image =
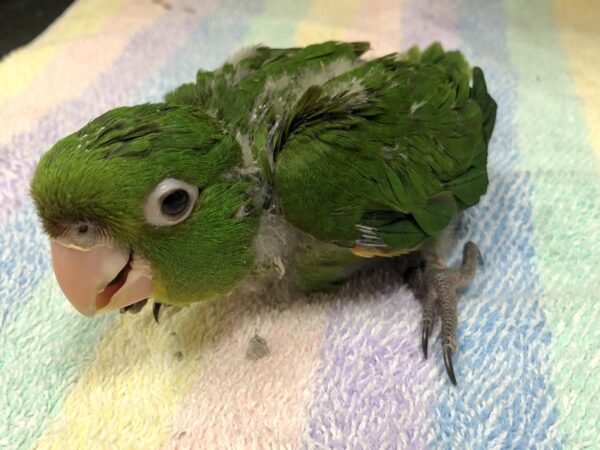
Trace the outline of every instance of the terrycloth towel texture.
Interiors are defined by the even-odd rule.
[[[0,64],[0,445],[2,449],[315,448],[385,449],[402,448],[599,448],[600,280],[600,4],[587,0],[530,1],[428,0],[306,0],[283,2],[276,0],[79,0],[35,42],[9,55]],[[28,182],[39,156],[57,140],[111,107],[159,100],[169,89],[193,79],[198,68],[213,69],[240,46],[261,42],[274,46],[303,45],[328,39],[370,40],[377,55],[439,40],[448,48],[461,48],[471,62],[482,67],[500,110],[490,152],[490,188],[482,202],[463,215],[452,263],[457,263],[462,243],[469,238],[479,244],[487,264],[459,301],[459,354],[454,358],[460,387],[452,388],[444,372],[437,329],[428,360],[423,360],[419,345],[420,306],[399,279],[386,271],[357,280],[335,295],[304,299],[281,312],[266,298],[241,297],[194,306],[180,313],[165,312],[158,327],[147,310],[137,316],[103,315],[90,320],[77,315],[62,295],[51,273],[48,247],[28,196]],[[248,342],[256,333],[266,339],[270,354],[255,361],[245,358]]]

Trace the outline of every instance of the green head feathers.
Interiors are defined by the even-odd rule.
[[[31,185],[33,197],[46,230],[52,238],[59,238],[75,223],[93,224],[94,230],[149,261],[154,272],[154,297],[165,303],[184,303],[210,297],[228,291],[249,271],[253,261],[252,240],[259,224],[256,217],[237,213],[252,200],[247,193],[249,184],[226,175],[241,164],[242,156],[239,144],[225,132],[216,120],[191,106],[177,106],[165,104],[147,104],[114,109],[97,118],[77,132],[58,142],[40,161]]]

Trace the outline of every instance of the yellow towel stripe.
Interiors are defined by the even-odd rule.
[[[139,315],[123,315],[115,327],[109,331],[99,346],[97,358],[87,372],[83,374],[65,401],[60,414],[46,429],[44,434],[36,444],[35,449],[52,449],[61,450],[91,448],[89,443],[94,442],[95,448],[144,449],[158,448],[172,431],[171,418],[180,405],[182,398],[198,375],[199,368],[210,355],[214,330],[213,324],[219,321],[214,316],[223,312],[223,306],[216,312],[215,302],[193,305],[183,310],[167,309],[162,311],[160,325],[155,324],[148,305]]]
[[[81,38],[93,35],[102,30],[112,17],[120,12],[123,6],[123,0],[82,0],[77,2],[67,11],[62,19],[58,20],[43,33],[32,43],[9,54],[0,66],[0,103],[23,91],[42,72],[44,67],[56,53],[62,50],[64,43],[69,43]]]
[[[555,7],[555,15],[563,42],[566,48],[574,82],[585,112],[587,120],[587,126],[592,146],[600,159],[600,81],[597,76],[600,72],[600,40],[597,32],[600,21],[600,3],[586,0],[557,0]]]
[[[254,18],[249,24],[248,29],[241,45],[246,46],[261,44],[273,47],[284,47],[294,45],[294,35],[292,30],[296,30],[297,18],[305,15],[310,4],[310,0],[300,0],[293,2],[283,2],[279,0],[264,0],[264,12],[260,15]]]
[[[322,0],[314,0],[309,10],[305,19],[299,22],[296,30],[295,41],[296,45],[302,46],[317,42],[328,40],[344,40],[348,33],[348,28],[353,26],[356,21],[356,17],[359,4],[359,0],[344,0],[340,1]]]
[[[0,128],[0,146],[9,142],[12,136],[31,129],[38,120],[57,106],[65,103],[81,95],[101,74],[115,62],[133,36],[165,13],[164,8],[150,3],[143,8],[133,2],[125,5],[120,14],[112,18],[100,33],[93,37],[75,42],[66,41],[62,48],[42,67],[44,75],[35,77],[18,96],[13,97],[2,103],[0,110],[0,121],[4,126]],[[16,68],[13,64],[13,70],[22,70],[22,74],[15,72],[11,75],[17,80],[22,75],[31,77],[32,68],[25,66]],[[3,61],[0,65],[1,73],[5,64],[11,64],[10,61]],[[69,17],[61,17],[60,21],[69,20]],[[68,27],[62,26],[58,29],[68,30]],[[99,47],[102,51],[98,52]]]

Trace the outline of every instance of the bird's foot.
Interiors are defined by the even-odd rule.
[[[457,325],[457,298],[456,290],[465,287],[473,278],[475,274],[477,263],[484,264],[480,252],[474,242],[467,242],[464,247],[462,265],[457,269],[448,268],[442,259],[430,249],[422,252],[421,264],[408,275],[408,281],[416,296],[420,298],[423,304],[421,344],[424,356],[428,357],[428,341],[433,329],[435,320],[439,315],[441,322],[441,339],[445,368],[452,384],[456,386],[457,384],[453,366],[452,357],[457,351],[456,329]]]
[[[147,303],[148,299],[145,299],[120,309],[120,314],[126,313],[137,314]],[[158,325],[159,322],[159,313],[163,305],[162,303],[154,302],[152,306],[152,313],[155,321]]]

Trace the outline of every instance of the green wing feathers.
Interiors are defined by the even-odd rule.
[[[487,91],[482,71],[478,68],[471,69],[461,53],[456,51],[447,52],[437,43],[422,51],[415,47],[402,54],[393,54],[370,60],[360,59],[370,46],[363,42],[349,43],[327,42],[302,48],[278,49],[254,47],[236,56],[215,72],[199,71],[195,82],[182,86],[167,96],[167,102],[199,105],[207,109],[235,133],[248,135],[254,158],[260,165],[264,176],[273,189],[287,220],[320,240],[342,246],[367,248],[364,254],[393,254],[414,249],[443,230],[460,210],[475,204],[487,189],[487,148],[495,123],[496,104]]]
[[[443,230],[460,210],[475,204],[487,189],[487,146],[494,125],[496,105],[489,95],[480,69],[471,70],[459,52],[444,52],[438,43],[423,52],[413,49],[403,55],[391,55],[366,62],[312,90],[312,107],[299,109],[293,122],[302,126],[286,130],[276,167],[275,188],[288,219],[297,226],[323,240],[370,249],[373,254],[394,254],[413,249]]]
[[[323,66],[339,60],[356,60],[370,48],[367,42],[340,43],[332,41],[300,48],[276,49],[263,46],[251,47],[240,51],[216,71],[208,71],[200,70],[197,74],[195,83],[184,84],[166,96],[167,102],[199,105],[210,110],[218,117],[226,121],[230,126],[240,127],[246,131],[251,121],[250,112],[257,104],[267,85],[281,79],[281,90],[292,91],[299,80],[298,73],[303,72],[314,71]]]

